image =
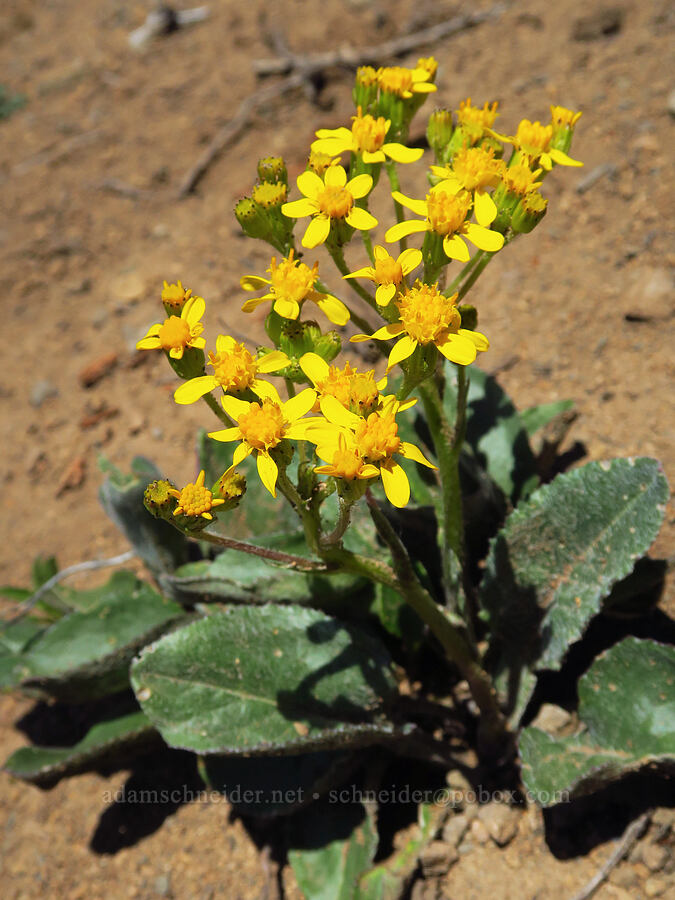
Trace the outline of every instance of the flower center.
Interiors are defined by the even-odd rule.
[[[341,219],[346,217],[351,210],[354,204],[354,200],[350,191],[345,186],[328,185],[318,194],[317,201],[320,211],[325,214],[334,219]]]
[[[334,470],[333,475],[350,481],[355,479],[361,471],[364,465],[363,461],[354,448],[339,447],[335,452],[332,464]]]
[[[497,115],[497,109],[498,103],[495,101],[490,105],[486,102],[482,108],[472,107],[470,97],[465,101],[461,101],[459,109],[456,112],[458,121],[470,138],[472,143],[476,143],[482,136],[487,128],[491,128]]]
[[[180,281],[176,284],[169,284],[165,281],[161,295],[161,299],[164,304],[170,307],[171,310],[179,314],[192,293],[192,290],[185,290]]]
[[[358,415],[363,415],[375,406],[379,397],[379,392],[372,370],[365,373],[360,373],[347,362],[343,370],[331,365],[327,377],[316,385],[322,394],[333,396],[340,402],[342,406]]]
[[[240,417],[238,424],[244,440],[252,447],[259,450],[266,450],[279,444],[283,437],[283,433],[286,423],[282,411],[278,405],[272,401],[265,399],[262,404],[252,403],[248,412]]]
[[[190,328],[187,321],[176,316],[170,316],[163,324],[158,334],[161,347],[166,350],[185,348],[189,342],[191,338]]]
[[[552,137],[553,129],[552,125],[542,126],[539,121],[534,122],[524,119],[519,124],[516,136],[517,145],[527,154],[535,157],[540,155],[548,149]]]
[[[437,286],[418,283],[396,301],[400,314],[400,319],[408,335],[422,345],[435,341],[445,332],[457,333],[461,323],[461,317],[455,305],[455,297],[447,298],[438,290]]]
[[[187,484],[181,491],[178,505],[183,509],[183,515],[190,516],[199,516],[210,511],[212,507],[212,492],[203,486],[195,484]]]
[[[379,285],[384,285],[393,284],[397,285],[401,283],[403,276],[402,267],[396,260],[391,257],[387,257],[382,259],[376,259],[374,269],[374,280]]]
[[[387,129],[387,125],[386,120],[382,117],[375,118],[371,115],[360,116],[353,117],[352,133],[354,140],[359,151],[375,152],[381,148],[385,140]]]
[[[383,414],[374,411],[366,419],[362,419],[357,425],[355,435],[357,450],[362,457],[373,461],[381,461],[399,451],[401,442],[398,436],[398,427],[393,414]]]
[[[443,236],[456,233],[460,230],[467,216],[471,202],[471,196],[464,190],[454,195],[441,191],[432,191],[426,196],[427,206],[427,219],[434,232]]]
[[[282,182],[276,183],[264,182],[254,187],[252,195],[253,199],[260,205],[266,209],[280,205],[286,201],[287,195],[287,186]]]
[[[502,177],[508,193],[524,196],[531,191],[537,186],[536,179],[541,170],[533,172],[526,162],[521,161],[512,165],[505,170]]]
[[[494,149],[486,150],[480,147],[462,149],[455,155],[452,165],[452,169],[464,188],[469,191],[480,189],[490,186],[496,186],[505,167],[504,161],[494,158]]]
[[[256,378],[257,370],[254,358],[245,346],[240,343],[236,343],[232,350],[227,353],[217,354],[209,353],[209,365],[214,366],[214,376],[221,387],[226,391],[240,392],[246,390]]]
[[[379,75],[379,82],[381,90],[395,94],[402,97],[410,93],[413,86],[413,80],[412,71],[403,67],[385,67],[380,70]]]
[[[314,286],[318,271],[318,264],[311,269],[306,265],[293,259],[292,250],[288,258],[284,260],[277,266],[275,257],[273,258],[269,269],[271,285],[275,297],[298,302],[305,299]]]

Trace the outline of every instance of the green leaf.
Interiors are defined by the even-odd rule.
[[[361,805],[352,803],[330,808],[330,812],[320,806],[309,810],[300,826],[306,847],[289,851],[288,859],[304,897],[308,900],[354,900],[358,895],[358,882],[361,876],[371,865],[376,853],[378,842],[377,830],[372,816],[365,814]],[[347,837],[334,837],[344,831],[348,833]]]
[[[108,758],[116,758],[125,751],[151,742],[158,735],[141,710],[123,716],[94,725],[78,743],[70,747],[47,747],[33,746],[20,748],[12,754],[3,767],[10,775],[38,785],[51,785],[61,777],[79,772]]]
[[[419,857],[425,847],[433,838],[438,829],[438,823],[444,811],[428,804],[421,804],[418,811],[418,827],[402,848],[385,862],[369,871],[360,879],[355,897],[359,900],[399,900],[404,896],[417,865]]]
[[[44,623],[30,617],[26,616],[2,627],[0,631],[0,690],[5,690],[18,686],[25,674],[25,669],[22,665],[22,652],[30,642],[47,627]]]
[[[473,365],[468,373],[470,381],[468,395],[466,441],[477,459],[504,493],[515,503],[519,498],[527,496],[538,484],[535,459],[530,446],[526,429],[517,410],[496,379]],[[444,404],[449,421],[454,422],[456,413],[457,375],[454,364],[445,363],[446,385]]]
[[[132,685],[143,708],[169,745],[208,754],[286,753],[369,744],[393,732],[393,727],[383,716],[383,706],[394,697],[395,689],[388,654],[379,641],[362,630],[304,607],[267,605],[261,607],[235,606],[175,631],[144,650],[131,668]]]
[[[312,802],[346,778],[359,762],[357,755],[349,752],[322,751],[291,756],[270,756],[265,759],[210,755],[199,758],[199,773],[210,789],[222,792],[239,813],[261,817],[271,817],[290,814]]]
[[[509,516],[502,531],[492,543],[481,588],[481,602],[489,617],[492,633],[492,653],[501,652],[495,668],[503,683],[508,682],[512,708],[522,712],[532,691],[534,670],[559,668],[570,644],[581,637],[590,619],[600,610],[602,599],[609,594],[613,584],[626,576],[655,539],[662,521],[669,490],[659,462],[648,458],[618,459],[605,463],[594,462],[558,477],[550,484],[541,488]]]
[[[168,522],[153,517],[144,507],[143,496],[148,483],[161,477],[160,473],[150,461],[141,457],[135,457],[131,462],[132,475],[123,474],[108,462],[103,462],[102,467],[110,474],[99,490],[99,499],[106,513],[114,523],[125,535],[135,550],[153,574],[157,576],[165,572],[170,572],[188,559],[188,540]]]
[[[520,419],[529,437],[532,437],[537,431],[545,426],[560,414],[574,408],[574,401],[570,400],[563,400],[534,406],[520,412]]]
[[[366,592],[370,590],[368,582],[360,577],[346,573],[310,573],[289,569],[266,559],[238,550],[227,549],[212,561],[205,560],[180,567],[173,575],[163,576],[160,580],[161,588],[180,603],[188,604],[209,600],[228,600],[233,602],[263,604],[269,602],[282,604],[297,603],[330,611],[343,609],[345,603],[356,611],[361,607],[363,615],[367,611]],[[304,534],[296,531],[289,534],[253,538],[257,545],[286,552],[310,560]]]
[[[140,581],[130,572],[117,571],[104,587],[84,592],[89,601],[83,610],[68,614],[38,635],[21,655],[19,660],[23,675],[22,687],[38,689],[48,695],[75,701],[104,695],[128,687],[128,665],[136,652],[146,643],[154,638],[184,613],[181,607],[157,593],[147,584]]]
[[[602,654],[579,681],[579,718],[587,730],[575,736],[557,739],[534,727],[524,729],[520,738],[523,782],[540,805],[546,806],[565,800],[567,794],[587,793],[647,764],[672,769],[675,764],[675,647],[629,637]]]

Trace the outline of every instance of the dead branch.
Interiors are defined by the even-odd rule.
[[[301,72],[307,77],[327,68],[336,67],[356,68],[361,65],[377,63],[387,59],[401,55],[424,44],[430,44],[474,27],[499,16],[506,10],[506,4],[500,3],[485,11],[460,15],[432,26],[398,37],[375,46],[359,48],[344,46],[336,51],[309,55],[299,55],[288,53],[276,58],[253,61],[253,68],[257,75],[264,76],[294,72]]]

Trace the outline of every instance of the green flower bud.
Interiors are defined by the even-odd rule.
[[[261,182],[272,183],[282,183],[288,187],[288,175],[285,163],[282,157],[267,157],[260,160],[257,167],[258,176]]]
[[[551,106],[551,123],[553,131],[550,147],[561,151],[567,153],[570,149],[575,126],[582,113],[573,111],[560,106]]]
[[[529,193],[524,197],[520,201],[513,212],[511,222],[511,226],[516,233],[529,233],[541,220],[544,216],[546,212],[548,201],[536,190]]]
[[[219,509],[225,511],[236,508],[239,504],[246,491],[247,487],[245,476],[236,472],[234,467],[230,467],[214,484],[212,488],[212,494],[214,498],[226,501]]]
[[[452,114],[450,110],[444,109],[437,109],[431,114],[428,122],[426,134],[428,142],[436,157],[437,161],[441,162],[444,158],[444,152],[451,139],[453,130]]]
[[[352,93],[354,104],[356,108],[360,107],[364,113],[370,112],[370,107],[374,105],[377,98],[378,90],[378,73],[373,67],[367,66],[362,66],[357,69],[354,87]]]
[[[178,501],[175,495],[176,487],[171,481],[163,479],[151,482],[145,489],[143,501],[144,505],[147,510],[153,517],[173,521],[173,513],[177,506]]]
[[[192,294],[191,290],[183,288],[181,281],[170,284],[165,280],[163,283],[163,289],[161,293],[161,297],[163,305],[168,316],[177,316],[179,317],[185,304]]]
[[[201,376],[205,374],[205,358],[204,351],[198,348],[192,347],[186,347],[184,351],[181,359],[176,359],[170,356],[168,352],[166,354],[168,360],[175,373],[183,380],[189,380]]]
[[[269,241],[270,233],[270,225],[264,209],[250,197],[244,197],[237,204],[235,208],[235,216],[245,234],[251,237]]]

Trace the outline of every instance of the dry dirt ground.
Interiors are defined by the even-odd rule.
[[[261,155],[284,154],[292,176],[301,170],[315,128],[343,125],[351,113],[349,72],[326,70],[318,109],[299,91],[263,108],[239,140],[215,162],[193,196],[178,201],[177,186],[222,125],[256,86],[251,61],[274,54],[264,37],[275,30],[299,53],[374,43],[486,4],[397,0],[210,2],[210,21],[155,39],[140,52],[130,50],[127,34],[142,23],[150,4],[101,0],[4,0],[0,14],[0,85],[27,98],[25,106],[0,123],[0,254],[5,292],[0,398],[3,459],[0,583],[26,584],[34,554],[56,554],[61,565],[122,552],[126,544],[97,506],[97,453],[124,467],[136,453],[150,456],[177,482],[193,479],[193,432],[206,421],[200,406],[177,408],[171,399],[172,378],[159,354],[136,355],[134,343],[158,317],[161,281],[181,279],[208,300],[207,328],[261,335],[261,320],[240,315],[240,275],[264,270],[270,261],[265,246],[241,239],[231,208],[254,181],[255,162]],[[533,236],[509,248],[492,264],[473,295],[492,348],[481,363],[499,376],[519,406],[572,397],[580,413],[569,439],[585,444],[588,460],[623,455],[655,455],[675,480],[672,248],[673,105],[673,7],[665,0],[606,2],[622,11],[613,26],[587,27],[578,22],[602,8],[587,2],[535,0],[509,4],[501,16],[450,39],[418,50],[440,60],[437,103],[455,108],[461,99],[500,100],[501,130],[512,131],[521,117],[546,119],[550,102],[583,110],[572,153],[586,163],[584,170],[557,170],[544,186],[551,203],[546,220]],[[4,898],[98,897],[258,898],[266,887],[265,867],[241,822],[229,822],[227,806],[183,805],[148,837],[110,854],[88,846],[106,808],[102,792],[120,787],[127,776],[120,772],[109,779],[88,775],[65,781],[46,794],[3,778],[0,788],[0,874]],[[561,861],[549,850],[537,814],[528,813],[506,851],[479,841],[435,888],[448,898],[568,898],[587,880],[612,849],[600,841],[589,853]],[[600,899],[665,895],[672,876],[632,857],[596,895]],[[13,725],[31,704],[1,697],[0,757],[25,741]],[[117,363],[91,389],[80,386],[81,369],[113,353]],[[671,510],[652,554],[672,555],[675,519]],[[288,897],[300,896],[289,872],[284,873]],[[673,613],[672,585],[663,602]]]

